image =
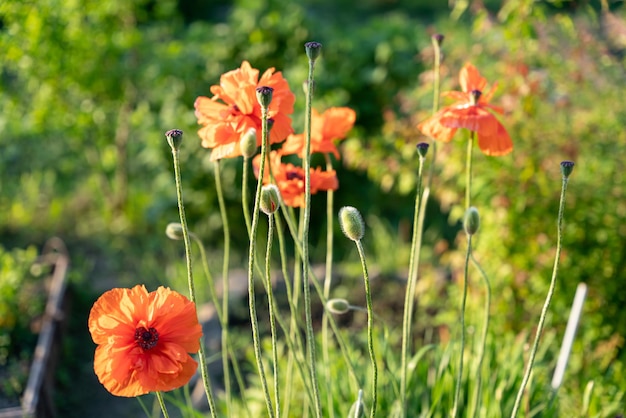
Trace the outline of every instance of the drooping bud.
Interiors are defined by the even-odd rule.
[[[309,42],[305,43],[305,49],[307,56],[308,57],[310,61],[315,62],[315,61],[319,56],[321,52],[322,44],[318,42]]]
[[[182,225],[179,223],[169,223],[166,228],[165,234],[166,232],[167,237],[173,240],[182,240],[183,238],[183,232]]]
[[[465,232],[469,235],[474,235],[478,231],[480,224],[480,219],[478,211],[475,207],[471,206],[473,207],[468,208],[465,213],[464,218],[463,224]]]
[[[569,177],[573,170],[575,163],[571,161],[564,161],[560,163],[562,175],[566,179]]]
[[[260,208],[265,214],[270,215],[274,213],[278,209],[280,205],[281,199],[280,191],[276,185],[271,184],[263,186],[261,190],[260,203]]]
[[[326,306],[329,312],[336,314],[344,314],[350,311],[350,305],[347,300],[339,298],[334,298],[336,299],[331,299],[327,301]]]
[[[271,87],[266,86],[256,87],[256,93],[257,99],[262,108],[268,108],[272,100],[273,92],[273,88]]]
[[[173,150],[178,150],[182,141],[183,135],[183,131],[178,129],[173,129],[166,132],[165,135],[168,142],[168,143]]]
[[[429,148],[429,144],[424,142],[420,142],[422,143],[418,143],[416,147],[417,149],[418,154],[423,158],[425,157]]]
[[[363,392],[360,388],[359,390],[357,400],[353,403],[348,413],[349,418],[350,417],[354,417],[359,418],[365,417],[365,406],[363,402]]]
[[[354,241],[359,241],[363,238],[365,227],[364,222],[360,213],[356,208],[349,206],[345,206],[340,209],[339,214],[339,223],[345,236]]]
[[[241,152],[245,159],[252,158],[256,153],[258,148],[257,141],[257,136],[256,129],[250,128],[247,132],[243,134],[240,140],[240,148]]]

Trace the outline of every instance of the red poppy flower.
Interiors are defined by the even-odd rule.
[[[453,98],[456,102],[449,106],[443,108],[430,118],[416,126],[423,133],[437,140],[449,143],[458,128],[465,128],[477,133],[479,148],[488,156],[499,156],[507,154],[513,150],[513,144],[509,135],[492,111],[503,113],[501,108],[488,104],[495,90],[496,84],[487,92],[483,93],[487,82],[472,64],[466,63],[459,75],[462,92],[454,91],[443,93],[443,95]]]
[[[335,140],[339,140],[344,139],[353,126],[356,118],[356,114],[354,110],[346,107],[334,107],[328,109],[320,115],[315,109],[312,109],[311,130],[311,153],[319,152],[322,153],[333,153],[336,158],[340,158],[339,153],[335,145]],[[292,135],[287,138],[280,151],[283,155],[292,154],[297,154],[303,159],[305,144],[305,134]]]
[[[304,199],[305,191],[305,173],[303,169],[290,163],[282,163],[280,154],[275,151],[271,151],[269,159],[270,167],[266,166],[263,184],[271,184],[270,172],[270,168],[276,184],[280,191],[282,200],[287,206],[294,207],[304,207],[305,203]],[[320,167],[310,170],[311,195],[319,191],[334,190],[338,189],[338,180],[335,171],[322,171]],[[255,174],[258,179],[259,173],[261,156],[257,155],[253,160],[253,166]]]
[[[88,323],[93,341],[98,345],[95,352],[94,369],[99,380],[109,392],[118,396],[133,397],[155,391],[168,391],[185,385],[197,371],[197,364],[188,353],[196,353],[199,349],[199,341],[202,335],[202,330],[197,318],[195,304],[182,295],[167,288],[159,287],[156,291],[148,293],[143,285],[129,289],[117,288],[106,292],[95,302],[91,310]]]
[[[259,78],[259,71],[252,68],[248,62],[244,61],[239,69],[229,71],[221,76],[219,85],[215,85],[211,87],[212,98],[202,96],[197,98],[194,104],[196,118],[203,127],[198,131],[203,147],[212,149],[211,160],[240,156],[239,139],[251,128],[255,128],[257,132],[257,143],[261,146],[261,107],[256,98],[256,88],[262,86],[273,87],[272,100],[269,107],[268,116],[272,123],[269,140],[270,143],[280,142],[293,132],[289,115],[293,112],[295,98],[281,72],[274,72],[274,68],[270,68]]]

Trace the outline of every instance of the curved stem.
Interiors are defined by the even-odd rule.
[[[376,360],[374,351],[373,334],[373,310],[370,286],[370,282],[364,252],[361,241],[359,239],[356,243],[361,262],[365,287],[367,311],[368,315],[367,325],[368,341],[368,347],[372,368],[372,406],[370,412],[370,417],[374,418],[375,416],[377,404],[377,381],[378,373]]]
[[[565,196],[568,180],[564,175],[562,180],[562,184],[557,222],[557,247],[550,285],[547,296],[542,309],[540,317],[529,359],[523,379],[517,395],[511,417],[512,418],[516,417],[521,404],[521,400],[526,386],[530,377],[537,351],[539,342],[547,314],[548,309],[555,290],[557,276],[560,256],[562,245],[562,225]]]
[[[230,371],[228,361],[229,333],[228,334],[229,320],[229,264],[230,242],[229,222],[225,205],[221,181],[221,160],[217,160],[214,165],[214,169],[216,189],[223,227],[224,243],[224,250],[222,276],[222,289],[223,287],[222,297],[222,362],[224,377],[224,382],[226,393],[226,398],[227,410],[232,410],[232,401],[230,375]]]
[[[276,414],[276,418],[280,417],[279,377],[278,372],[277,332],[276,331],[274,307],[274,299],[271,278],[271,255],[274,231],[274,215],[270,214],[268,217],[268,234],[267,241],[266,258],[265,262],[266,266],[266,288],[268,300],[268,305],[271,335],[274,381],[274,398]]]
[[[469,261],[471,254],[471,248],[472,236],[468,234],[468,241],[464,269],[464,280],[462,300],[460,317],[461,329],[461,338],[460,357],[456,380],[456,385],[453,408],[452,415],[453,418],[457,417],[460,399],[460,394],[462,383],[462,378],[464,358],[465,342],[465,311],[468,287],[468,279],[469,281],[468,272]]]
[[[260,165],[253,214],[249,244],[248,271],[248,277],[249,309],[252,328],[254,352],[260,379],[268,413],[270,418],[274,418],[274,412],[269,391],[263,363],[261,356],[260,338],[259,333],[255,302],[254,277],[256,235],[258,227],[258,223],[261,191],[264,174],[268,144],[268,122],[267,107],[262,106],[262,144]]]
[[[174,165],[177,196],[178,205],[184,244],[185,248],[185,253],[187,272],[188,286],[190,295],[190,299],[197,307],[195,289],[192,270],[192,263],[189,232],[186,219],[183,200],[183,196],[180,170],[179,151],[173,146],[172,151]],[[206,361],[204,342],[204,338],[201,338],[198,356],[201,370],[201,374],[204,387],[210,409],[211,417],[216,418],[216,407],[209,379]]]

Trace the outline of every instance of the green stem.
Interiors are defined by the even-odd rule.
[[[305,175],[305,195],[304,222],[302,234],[302,244],[303,248],[302,259],[303,283],[303,293],[305,309],[306,332],[306,336],[309,358],[309,365],[315,400],[314,404],[316,416],[322,418],[322,411],[316,367],[316,353],[315,340],[312,323],[311,302],[309,276],[309,234],[311,199],[311,181],[310,164],[311,142],[311,123],[312,103],[314,80],[313,76],[314,66],[314,60],[309,59],[308,87],[306,96],[305,141],[305,147],[303,159],[303,167]]]
[[[227,410],[232,410],[232,401],[230,375],[230,371],[228,361],[229,333],[228,334],[229,320],[229,266],[230,238],[229,225],[226,207],[224,201],[223,191],[221,181],[221,161],[217,160],[214,165],[215,181],[219,207],[223,226],[224,244],[224,251],[222,275],[222,328],[222,362],[224,377],[224,382],[226,393],[226,398]]]
[[[465,207],[466,211],[471,205],[471,194],[472,172],[472,159],[473,144],[476,133],[474,131],[470,131],[470,135],[468,141],[467,147],[466,164],[466,186]]]
[[[274,230],[274,215],[270,214],[268,217],[268,231],[266,257],[265,263],[266,265],[266,289],[267,293],[272,347],[274,381],[274,399],[276,411],[276,418],[280,417],[279,377],[278,372],[277,332],[276,331],[274,307],[274,300],[271,279],[271,255]]]
[[[180,169],[179,152],[175,147],[171,147],[172,151],[174,166],[177,198],[185,251],[188,285],[190,295],[190,299],[195,305],[197,310],[196,296],[192,270],[192,264],[190,240],[188,227],[185,214]],[[206,361],[204,342],[204,338],[201,338],[198,356],[201,370],[201,374],[204,387],[210,409],[211,417],[216,418],[216,407],[209,379]]]
[[[452,417],[456,418],[458,412],[462,382],[463,365],[464,361],[465,339],[465,312],[469,278],[468,273],[469,262],[471,254],[471,250],[472,236],[468,234],[468,242],[464,267],[464,279],[462,300],[460,317],[461,329],[461,338],[460,357],[456,380],[456,385],[453,408]]]
[[[479,347],[477,372],[476,373],[477,378],[474,400],[474,413],[470,416],[478,417],[480,410],[482,383],[482,367],[484,358],[490,318],[490,311],[491,289],[490,282],[488,277],[472,253],[471,256],[471,260],[474,265],[479,271],[484,281],[486,293],[484,311],[485,318],[482,331],[480,347]]]
[[[267,408],[269,416],[273,418],[274,414],[261,354],[260,340],[255,303],[254,276],[256,237],[258,223],[261,191],[264,174],[268,143],[267,107],[262,106],[262,140],[261,159],[257,184],[251,230],[249,245],[248,272],[248,282],[249,306],[253,337],[253,342],[255,357]]]
[[[406,286],[403,319],[403,324],[401,362],[401,384],[400,393],[402,409],[402,416],[406,416],[407,401],[406,397],[407,381],[407,372],[408,358],[410,349],[413,312],[415,301],[415,291],[417,279],[417,273],[419,262],[419,254],[418,250],[421,248],[422,232],[419,226],[419,216],[421,209],[422,192],[421,189],[424,158],[420,154],[419,161],[418,176],[413,225],[413,231],[409,265],[408,282]]]
[[[333,221],[334,217],[334,190],[327,190],[327,211],[326,215],[327,223],[326,258],[324,288],[324,297],[328,299],[330,295],[331,284],[332,280],[333,248],[333,239],[334,235],[333,231],[334,225]],[[331,367],[329,351],[328,312],[324,309],[322,320],[322,335],[323,361],[325,373],[325,379],[328,385],[331,380]],[[327,397],[328,413],[330,418],[334,418],[333,397],[333,390],[327,390]],[[326,170],[331,172],[333,168],[330,154],[325,153],[326,165]]]
[[[160,391],[156,391],[155,394],[157,398],[159,404],[164,417],[165,418],[169,418],[169,416],[164,400],[163,395]]]
[[[242,187],[242,203],[244,218],[246,226],[248,232],[248,236],[250,236],[251,228],[251,224],[249,206],[248,192],[249,160],[248,158],[244,158],[243,164]]]
[[[555,290],[557,276],[560,256],[562,245],[562,230],[563,214],[565,198],[565,193],[567,188],[568,178],[564,176],[562,180],[562,184],[557,223],[557,246],[551,281],[547,296],[540,315],[539,321],[529,359],[523,379],[517,395],[512,413],[510,418],[515,418],[520,407],[522,398],[532,370],[538,347],[539,342],[546,318],[548,309]]]
[[[367,330],[368,338],[368,347],[372,368],[372,406],[370,412],[370,418],[374,418],[375,416],[377,404],[377,381],[378,373],[376,360],[374,351],[373,334],[373,310],[370,286],[370,282],[364,252],[361,241],[359,239],[356,243],[361,262],[365,287],[367,311],[368,315],[367,325],[368,331]]]

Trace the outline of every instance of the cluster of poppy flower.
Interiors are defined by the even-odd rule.
[[[103,294],[95,303],[90,313],[89,328],[93,340],[97,345],[94,362],[94,370],[103,386],[114,395],[132,397],[155,391],[168,391],[185,385],[196,372],[197,364],[189,355],[198,352],[202,331],[197,319],[195,304],[183,296],[167,288],[161,287],[149,294],[143,285],[130,289],[113,289]],[[256,88],[260,86],[273,87],[273,97],[268,110],[271,121],[270,144],[284,142],[281,148],[270,153],[269,161],[274,180],[286,205],[301,208],[304,204],[304,169],[281,161],[284,155],[304,156],[304,135],[294,135],[289,115],[293,112],[295,97],[280,72],[269,69],[259,78],[259,72],[244,61],[240,68],[223,74],[218,85],[211,87],[213,98],[199,97],[195,103],[195,113],[202,128],[198,131],[204,147],[212,149],[211,160],[241,156],[240,138],[252,128],[261,132],[261,109],[256,98]],[[473,65],[467,63],[460,72],[461,92],[455,91],[443,93],[456,101],[417,126],[427,136],[448,143],[460,127],[477,133],[479,147],[486,155],[497,156],[511,152],[513,145],[508,134],[491,110],[502,114],[501,109],[489,104],[495,85],[483,95],[487,82]],[[355,123],[355,112],[348,108],[331,108],[320,114],[313,109],[311,127],[311,152],[331,153],[339,158],[335,140],[344,138]],[[311,168],[311,192],[337,189],[338,183],[335,171],[325,171]],[[260,155],[252,161],[258,175]],[[272,181],[268,173],[263,180],[266,185]],[[262,139],[257,134],[257,147]]]
[[[211,149],[211,160],[241,156],[240,140],[252,127],[257,133],[257,146],[261,146],[261,107],[256,98],[256,88],[262,86],[273,87],[273,93],[267,116],[271,124],[269,144],[284,142],[281,148],[270,153],[269,160],[271,173],[286,205],[294,207],[304,207],[305,174],[303,169],[292,164],[282,162],[282,157],[286,155],[304,156],[305,142],[303,134],[293,135],[290,116],[293,111],[295,97],[281,73],[269,68],[259,79],[259,71],[251,67],[245,60],[240,68],[227,72],[221,76],[219,85],[212,86],[210,90],[214,97],[198,97],[194,103],[196,117],[202,126],[198,133],[202,141],[202,146]],[[334,142],[344,138],[354,125],[356,115],[353,110],[345,107],[335,107],[327,110],[321,114],[313,109],[311,124],[311,153],[331,153],[339,159],[339,153]],[[311,193],[328,190],[335,190],[339,187],[335,170],[325,171],[317,168],[310,171],[311,185]],[[258,155],[252,162],[257,176],[260,163]],[[267,171],[263,181],[264,185],[272,182]]]

